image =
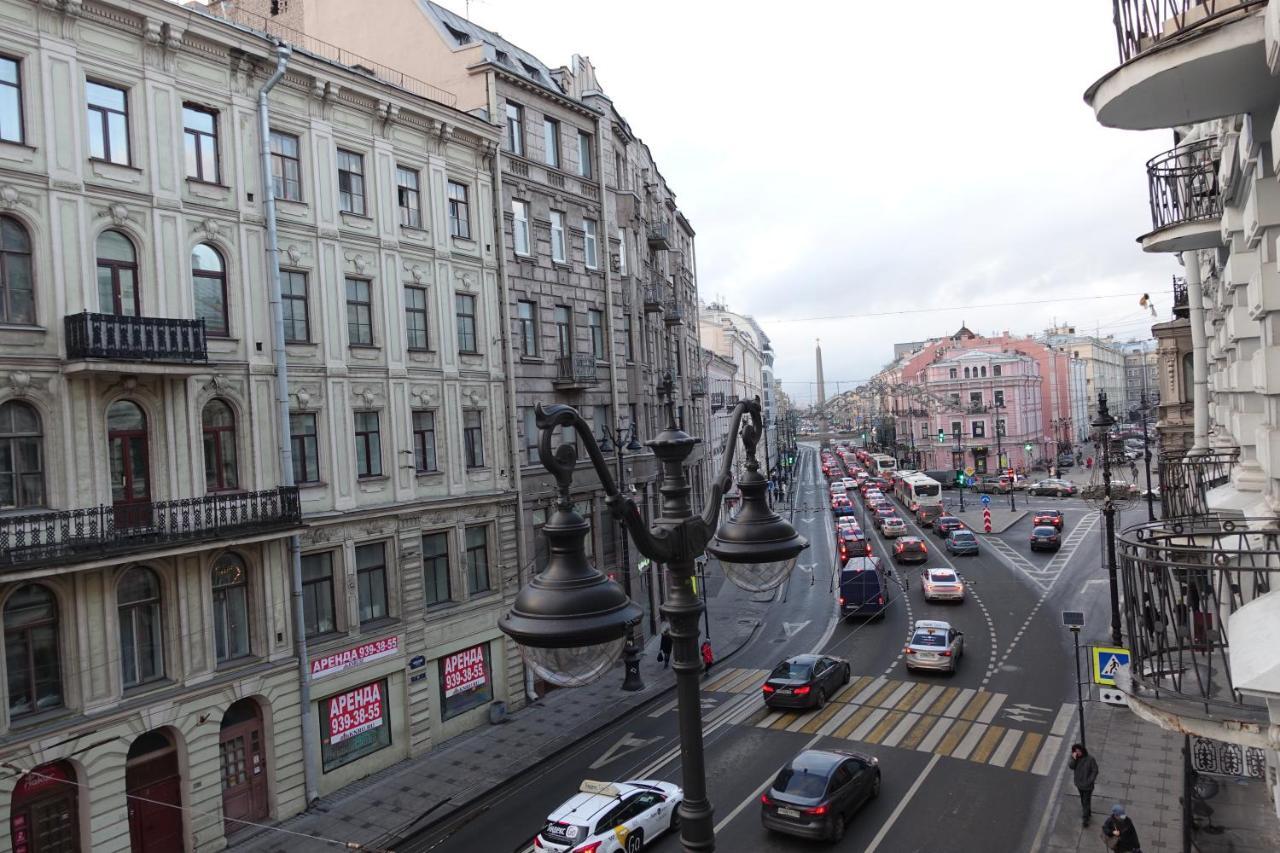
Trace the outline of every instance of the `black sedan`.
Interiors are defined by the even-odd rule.
[[[1032,532],[1029,543],[1032,551],[1046,550],[1057,551],[1061,545],[1061,535],[1056,527],[1044,525],[1035,527]]]
[[[878,796],[882,784],[878,759],[861,753],[827,750],[806,750],[781,769],[770,787],[761,797],[763,827],[772,831],[836,843],[843,838],[847,821],[865,802]]]
[[[938,518],[934,523],[933,527],[935,532],[940,538],[945,539],[952,530],[963,529],[965,526],[961,520],[953,516],[945,515]]]
[[[762,689],[764,701],[770,708],[822,708],[827,700],[851,680],[850,664],[841,658],[810,654],[803,654],[784,660],[770,674]]]

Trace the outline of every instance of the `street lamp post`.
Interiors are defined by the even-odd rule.
[[[1102,465],[1104,492],[1103,514],[1105,523],[1106,548],[1111,610],[1111,637],[1113,644],[1119,646],[1122,639],[1116,559],[1115,528],[1115,509],[1112,497],[1110,430],[1115,424],[1115,420],[1108,411],[1106,392],[1100,392],[1098,396],[1098,413],[1091,425],[1099,432],[1102,451]]]
[[[959,429],[953,431],[953,436],[956,442],[956,458],[961,467],[957,467],[957,473],[956,477],[959,488],[960,496],[960,511],[965,512],[964,499],[964,481],[961,479],[964,474],[963,464],[964,460],[963,454],[962,435]]]
[[[1144,445],[1144,461],[1146,488],[1146,501],[1148,512],[1149,522],[1154,522],[1156,519],[1154,507],[1154,496],[1152,492],[1151,453],[1149,442],[1147,422],[1147,411],[1148,403],[1145,390],[1140,398],[1142,427],[1142,434]],[[1144,368],[1144,384],[1145,382],[1145,366]]]
[[[603,424],[600,448],[603,454],[610,450],[611,439],[615,454],[618,490],[626,490],[623,460],[623,452],[635,453],[644,449],[638,440],[636,424],[632,423],[629,430],[619,425],[616,429]],[[636,636],[636,622],[628,623],[623,650],[624,672],[623,690],[634,692],[645,688],[640,670],[640,644]],[[632,599],[632,569],[626,528],[621,528],[622,567],[623,589],[628,599]]]
[[[621,521],[644,557],[667,565],[669,585],[661,611],[670,624],[676,680],[684,798],[679,810],[681,843],[685,851],[710,852],[715,846],[711,804],[707,798],[699,682],[703,666],[698,653],[699,621],[705,607],[694,589],[697,559],[707,552],[716,557],[729,580],[751,592],[777,588],[789,575],[807,541],[767,505],[765,477],[761,475],[755,451],[763,429],[759,399],[739,401],[733,410],[730,435],[740,436],[747,456],[745,469],[737,484],[742,496],[739,512],[718,525],[722,497],[734,483],[730,472],[737,441],[727,451],[702,514],[694,514],[684,462],[701,439],[689,435],[675,423],[672,380],[667,375],[658,388],[666,413],[667,427],[648,443],[662,467],[662,512],[649,528],[633,499],[620,493],[590,429],[577,411],[563,404],[536,408],[541,463],[557,479],[557,509],[543,529],[549,548],[548,566],[520,590],[509,612],[500,619],[498,626],[520,646],[526,663],[543,679],[561,686],[579,686],[605,674],[620,655],[628,624],[640,618],[640,608],[588,561],[582,540],[591,528],[575,510],[570,496],[578,452],[571,443],[551,448],[554,430],[572,426],[581,438],[606,495],[611,512]]]

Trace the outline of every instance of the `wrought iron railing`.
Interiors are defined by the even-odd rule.
[[[665,250],[670,249],[672,244],[671,237],[671,227],[669,223],[665,221],[660,220],[649,223],[647,231],[647,241],[649,248],[654,249]]]
[[[1217,220],[1222,217],[1222,206],[1217,177],[1220,150],[1215,140],[1207,139],[1180,146],[1156,156],[1147,163],[1150,205],[1153,232],[1170,226],[1196,221]]]
[[[1174,275],[1172,279],[1173,301],[1173,314],[1175,318],[1182,318],[1184,319],[1189,317],[1189,308],[1187,284],[1185,278]]]
[[[664,320],[666,324],[670,326],[683,324],[685,317],[685,307],[677,300],[667,300],[664,305]]]
[[[1265,4],[1267,0],[1113,0],[1114,17],[1120,60],[1122,64],[1161,44],[1173,41],[1187,33],[1233,12],[1240,12]]]
[[[726,402],[726,397],[725,392],[717,392],[710,392],[710,405],[712,410],[714,411],[725,408]]]
[[[1161,454],[1159,465],[1160,493],[1163,518],[1195,517],[1208,514],[1207,492],[1229,481],[1232,469],[1239,459],[1240,453],[1239,448],[1231,448],[1201,455],[1185,455],[1174,453]]]
[[[194,498],[103,506],[0,517],[0,569],[55,564],[130,553],[172,545],[214,540],[241,534],[263,532],[295,526],[301,523],[301,509],[297,487],[282,487],[261,491],[217,494]]]
[[[654,283],[643,287],[643,293],[644,309],[646,313],[659,313],[663,310],[664,294],[664,288],[662,284]]]
[[[66,316],[64,326],[68,359],[95,358],[130,361],[207,362],[207,338],[204,320],[140,317],[85,312]]]
[[[557,359],[558,370],[557,381],[580,385],[597,383],[596,361],[592,353],[573,353]]]
[[[1123,591],[1126,644],[1131,653],[1130,673],[1135,688],[1152,697],[1192,702],[1213,713],[1214,706],[1232,706],[1234,711],[1248,703],[1232,682],[1227,627],[1231,614],[1265,594],[1280,589],[1280,529],[1275,518],[1251,519],[1202,516],[1195,518],[1169,518],[1137,525],[1118,536],[1118,557]],[[1265,705],[1258,704],[1265,718]]]

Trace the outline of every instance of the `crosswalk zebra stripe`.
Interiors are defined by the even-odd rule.
[[[947,733],[954,721],[952,719],[943,717],[933,717],[937,721],[917,747],[918,750],[929,752],[933,751],[934,749]]]
[[[852,731],[847,739],[858,741],[864,741],[867,735],[879,722],[888,712],[885,708],[874,708],[864,721]]]
[[[1033,774],[1044,776],[1048,775],[1056,764],[1057,754],[1063,741],[1061,737],[1054,735],[1049,735],[1041,748],[1034,763],[1030,769]]]
[[[859,710],[859,706],[851,705],[844,705],[837,713],[819,727],[817,733],[824,736],[828,736],[838,729],[847,719]]]
[[[1015,747],[1024,733],[1016,729],[1007,729],[1004,735],[987,763],[1002,767],[1006,765]]]
[[[945,756],[956,755],[957,751],[961,746],[970,733],[972,726],[970,722],[956,720],[935,751]],[[972,749],[971,743],[960,757],[966,757]]]
[[[900,742],[919,719],[919,715],[911,713],[905,715],[897,725],[880,741],[880,745],[888,747],[896,747]]]
[[[983,723],[989,723],[993,720],[1007,698],[1007,694],[1001,693],[995,693],[977,718],[977,721]]]
[[[985,763],[998,744],[1005,731],[1003,727],[994,725],[987,728],[971,752],[967,757],[976,762]]]
[[[964,688],[946,710],[945,715],[948,716],[959,717],[961,711],[967,704],[976,692],[974,688]]]
[[[898,688],[891,693],[883,702],[884,706],[896,707],[899,702],[912,690],[915,685],[909,681],[903,681]]]
[[[945,689],[940,685],[932,685],[928,689],[912,709],[914,712],[923,713],[930,707],[936,696]]]
[[[883,675],[876,678],[865,686],[850,702],[856,704],[865,705],[870,697],[879,691],[887,680]]]
[[[980,692],[975,694],[962,710],[959,715],[960,719],[972,720],[976,719],[979,713],[986,704],[989,698],[993,695],[985,692]]]
[[[1037,754],[1038,749],[1045,738],[1044,734],[1033,732],[1027,732],[1017,752],[1009,766],[1013,771],[1024,772],[1028,770]]]
[[[905,711],[911,708],[919,701],[919,697],[928,689],[929,685],[922,682],[913,684],[905,696],[895,705],[895,709]]]

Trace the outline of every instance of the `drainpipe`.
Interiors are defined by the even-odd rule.
[[[517,441],[518,431],[517,416],[518,410],[515,397],[515,362],[510,337],[510,292],[505,259],[505,230],[503,224],[505,214],[502,200],[501,149],[495,144],[490,157],[490,167],[496,260],[499,286],[500,343],[503,354],[505,407],[507,411],[508,461],[510,476],[516,499],[515,533],[517,556],[517,583],[522,586],[528,551],[525,541],[525,508],[522,484],[520,451]],[[531,668],[523,666],[526,701],[533,702],[539,698],[534,687],[534,677]]]
[[[269,93],[284,76],[291,52],[288,44],[276,43],[276,69],[258,92],[258,109],[263,202],[267,241],[267,266],[273,339],[272,350],[275,369],[275,400],[278,410],[278,453],[281,483],[287,487],[295,486],[290,428],[287,355],[285,349],[276,207],[271,166]],[[318,722],[311,712],[311,699],[309,661],[302,596],[300,537],[294,533],[288,541],[295,649],[298,660],[301,725],[305,795],[308,806],[318,798],[318,771],[319,741]]]
[[[1194,443],[1188,455],[1203,455],[1209,452],[1208,372],[1207,367],[1207,343],[1199,251],[1191,251],[1182,253],[1181,258],[1185,268],[1188,294],[1189,317],[1193,348],[1193,393]]]

